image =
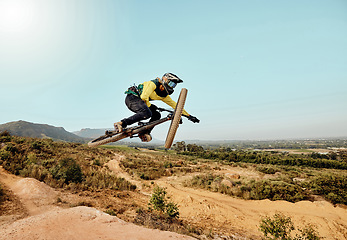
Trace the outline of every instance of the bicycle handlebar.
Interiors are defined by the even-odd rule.
[[[157,110],[161,112],[164,112],[165,111],[173,114],[174,112],[174,111],[162,108],[158,107],[157,106]],[[183,116],[187,118],[188,118],[188,116],[182,115]]]

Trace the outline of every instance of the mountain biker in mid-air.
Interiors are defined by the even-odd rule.
[[[179,77],[172,73],[165,73],[161,79],[159,77],[153,80],[145,82],[136,86],[132,86],[125,92],[126,96],[125,101],[126,106],[135,114],[118,122],[114,123],[114,127],[118,132],[122,132],[125,127],[139,121],[151,118],[149,122],[152,122],[160,119],[161,115],[156,105],[150,103],[150,101],[155,100],[161,100],[170,106],[175,109],[176,103],[170,96],[174,91],[174,89],[178,83],[182,83],[183,82]],[[148,142],[152,140],[150,133],[152,129],[151,129],[146,132],[138,135],[143,142]],[[183,111],[183,115],[187,116],[189,120],[195,123],[199,123],[199,119],[191,115],[184,110]]]

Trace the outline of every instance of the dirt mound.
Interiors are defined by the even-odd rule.
[[[90,239],[117,239],[121,240],[136,239],[140,240],[149,239],[153,240],[170,239],[195,239],[190,237],[174,233],[144,228],[130,223],[125,222],[116,217],[107,214],[92,208],[80,206],[75,208],[54,210],[46,212],[42,214],[33,216],[20,220],[8,225],[0,226],[0,230],[1,234],[0,239],[8,240],[23,239],[23,240],[40,239],[52,240],[59,239],[83,240]]]
[[[16,213],[12,215],[1,216],[0,221],[0,239],[8,240],[23,239],[39,239],[51,240],[66,239],[80,240],[91,239],[137,239],[141,240],[148,239],[195,239],[190,237],[174,233],[164,231],[149,229],[132,224],[93,208],[83,206],[65,209],[56,205],[60,193],[43,183],[33,178],[21,178],[10,174],[0,166],[0,181],[13,196],[18,199],[23,207],[18,211],[26,213],[24,215]],[[21,217],[25,217],[19,220],[17,219]]]
[[[35,179],[31,178],[21,178],[9,175],[2,169],[2,175],[0,178],[0,180],[5,178],[5,181],[3,181],[11,190],[21,202],[28,212],[29,215],[39,214],[57,206],[52,205],[57,201],[58,193],[54,189],[43,183]]]

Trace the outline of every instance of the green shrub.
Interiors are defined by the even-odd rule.
[[[0,143],[10,142],[12,138],[10,134],[7,130],[0,132]]]
[[[300,233],[293,237],[291,233],[295,228],[293,223],[290,217],[287,217],[280,213],[276,213],[273,218],[267,217],[261,219],[260,227],[260,231],[264,234],[265,239],[270,240],[319,240],[320,237],[311,224],[306,225],[304,229],[297,229]]]
[[[116,212],[112,209],[108,209],[104,212],[112,216],[116,216]]]
[[[165,188],[162,188],[158,186],[155,186],[153,193],[150,199],[149,204],[151,206],[156,210],[160,212],[164,212],[165,211],[166,203],[166,196],[167,192],[166,192]]]
[[[117,190],[129,190],[133,191],[136,189],[136,185],[134,185],[129,182],[123,178],[118,177],[115,175],[107,171],[97,170],[99,171],[89,171],[85,176],[85,180],[84,184],[89,187],[99,189],[103,189],[105,188]]]
[[[266,217],[261,220],[260,228],[261,232],[263,232],[265,239],[276,239],[287,240],[292,239],[290,236],[291,231],[294,230],[294,226],[290,218],[285,216],[281,214],[276,213],[273,218],[273,219],[269,217]]]
[[[256,169],[257,171],[267,174],[275,174],[276,172],[280,172],[279,171],[276,167],[272,166],[265,166],[259,165],[261,166],[257,166]]]
[[[166,209],[166,213],[169,218],[178,218],[179,216],[179,212],[178,205],[176,203],[170,202],[168,204],[167,202]]]
[[[166,189],[158,186],[155,186],[154,190],[153,188],[153,193],[150,199],[149,204],[149,206],[150,210],[153,206],[153,209],[161,213],[164,213],[167,217],[172,219],[180,217],[179,216],[179,210],[177,204],[172,202],[168,202],[166,194],[167,194]]]
[[[316,194],[322,195],[328,200],[334,204],[340,203],[345,204],[347,204],[347,176],[344,174],[326,174],[313,178],[308,184],[304,185],[309,188]]]
[[[93,162],[93,164],[97,166],[101,166],[100,160],[98,159],[94,159]]]
[[[126,170],[130,174],[135,174],[144,180],[154,180],[159,178],[163,176],[167,176],[168,174],[167,170],[164,166],[164,163],[160,161],[155,161],[151,159],[142,158],[142,155],[141,158],[131,158],[121,161],[121,164]]]
[[[17,153],[18,152],[18,148],[11,143],[8,143],[4,149],[5,150],[12,153],[13,154]]]
[[[190,186],[197,187],[210,190],[216,192],[221,192],[223,193],[232,195],[232,193],[228,191],[225,191],[229,188],[226,188],[226,186],[222,184],[222,180],[225,178],[221,175],[213,174],[204,174],[195,176],[188,182],[186,184]]]
[[[7,136],[11,136],[10,132],[6,130],[0,132],[0,137]]]
[[[9,160],[11,156],[11,152],[8,151],[4,149],[0,150],[0,160]]]
[[[43,143],[41,141],[37,140],[38,141],[33,141],[35,142],[31,143],[31,148],[37,150],[41,150],[43,146]]]
[[[252,181],[245,189],[250,192],[250,199],[258,200],[265,199],[269,199],[273,201],[280,200],[285,200],[291,202],[295,202],[303,200],[308,199],[309,194],[303,190],[299,185],[291,184],[281,181],[260,180],[262,181]]]
[[[58,180],[63,180],[64,184],[68,184],[72,182],[77,183],[81,183],[83,179],[83,174],[80,167],[73,158],[65,158],[61,160],[60,159],[59,164],[52,168],[51,169],[52,177]]]
[[[249,182],[230,182],[231,186],[227,186],[222,183],[224,178],[222,175],[206,174],[195,176],[190,180],[185,183],[186,186],[198,187],[212,191],[221,193],[233,196],[237,196],[246,199],[252,199],[257,200],[268,199],[273,201],[278,200],[284,200],[292,202],[295,202],[307,199],[310,197],[307,191],[303,190],[300,186],[282,181],[264,180],[257,181],[253,180]]]
[[[317,240],[321,239],[321,238],[315,230],[313,225],[309,224],[310,225],[306,225],[304,229],[299,229],[301,235],[297,235],[296,239],[299,240]]]
[[[320,159],[322,158],[315,159],[309,156],[301,155],[279,155],[275,154],[269,155],[268,153],[258,152],[235,151],[229,152],[221,152],[213,150],[208,150],[201,152],[187,152],[189,151],[180,152],[178,153],[185,155],[195,156],[207,159],[213,159],[231,163],[234,162],[242,162],[258,164],[286,165],[287,166],[303,166],[317,168],[345,169],[347,169],[347,162],[340,161],[329,159]]]

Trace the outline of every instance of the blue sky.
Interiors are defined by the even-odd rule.
[[[185,110],[202,120],[200,124],[194,124],[186,120],[177,133],[177,139],[225,140],[306,138],[347,136],[347,0],[310,1],[246,0],[189,1],[90,0],[0,0],[0,124],[12,121],[23,120],[63,127],[69,131],[76,131],[82,128],[111,128],[114,122],[131,115],[124,103],[124,91],[131,85],[160,77],[166,72],[173,72],[183,79],[184,83],[179,85],[172,97],[177,100],[180,88],[185,87],[189,90]],[[164,123],[153,131],[154,138],[164,139],[169,125]],[[157,101],[156,106],[166,107],[163,103]]]

